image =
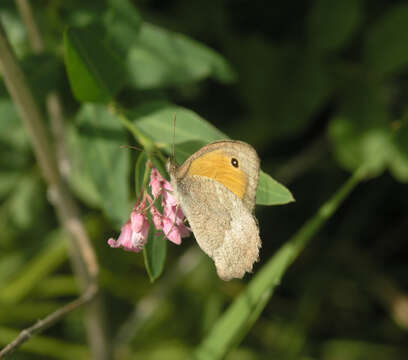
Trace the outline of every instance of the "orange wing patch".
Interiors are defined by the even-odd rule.
[[[237,168],[232,165],[231,160],[231,156],[229,156],[222,150],[217,150],[207,153],[192,161],[187,175],[197,175],[207,177],[216,180],[224,185],[237,196],[242,199],[245,194],[247,183],[247,178],[245,172],[239,167]]]

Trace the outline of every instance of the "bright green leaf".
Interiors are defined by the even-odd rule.
[[[160,276],[163,271],[165,263],[167,251],[167,242],[162,233],[158,235],[156,229],[154,228],[150,212],[148,214],[150,225],[150,230],[148,240],[143,250],[145,266],[151,282],[153,282]],[[150,174],[145,174],[147,158],[146,154],[144,152],[139,155],[136,163],[135,174],[136,193],[139,194],[143,187],[146,176],[150,176]],[[163,210],[160,202],[156,202],[155,205],[162,214]],[[156,163],[159,160],[155,160]]]
[[[261,170],[259,176],[259,180],[256,197],[256,203],[259,205],[277,205],[289,203],[295,201],[290,191],[285,187],[279,183],[270,176]]]
[[[104,37],[104,29],[97,25],[80,28],[68,28],[64,34],[65,56],[65,62],[70,83],[73,92],[76,98],[80,101],[107,102],[120,90],[126,79],[126,72],[120,58],[114,51],[111,45]]]
[[[163,102],[154,102],[141,106],[130,113],[129,117],[134,120],[134,125],[143,132],[154,140],[159,146],[163,145],[167,146],[173,143],[173,134],[175,135],[174,140],[175,144],[188,141],[197,141],[210,142],[227,138],[223,133],[192,111],[181,107],[176,106]],[[173,122],[176,118],[176,123]]]
[[[167,250],[167,239],[162,235],[157,235],[154,228],[150,228],[149,237],[143,251],[144,255],[146,269],[150,279],[153,283],[161,274],[164,268],[166,258]],[[151,219],[148,220],[151,222],[152,223]]]

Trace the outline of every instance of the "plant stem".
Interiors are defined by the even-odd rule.
[[[150,153],[155,151],[155,145],[153,141],[148,137],[143,134],[139,129],[135,127],[132,123],[115,104],[112,104],[110,108],[119,118],[123,125],[125,127],[130,131],[135,138],[143,147],[149,156]]]

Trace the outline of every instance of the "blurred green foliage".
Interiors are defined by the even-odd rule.
[[[408,357],[408,270],[407,266],[408,150],[408,6],[404,1],[320,0],[298,3],[255,1],[190,2],[185,0],[133,2],[125,0],[58,1],[54,0],[30,2],[47,48],[41,56],[32,52],[26,28],[12,0],[0,1],[0,18],[40,106],[46,113],[46,95],[55,88],[61,96],[66,120],[65,141],[69,156],[68,182],[79,203],[101,265],[100,281],[106,309],[109,336],[115,346],[116,359],[188,359],[193,352],[199,358],[217,358],[206,350],[216,348],[229,359],[379,359],[402,359]],[[242,281],[221,282],[217,277],[212,263],[189,238],[179,247],[156,238],[145,256],[109,249],[106,242],[127,219],[147,156],[120,148],[121,144],[131,144],[171,152],[174,113],[176,117],[176,157],[180,162],[203,144],[226,136],[250,142],[259,152],[263,170],[290,188],[297,202],[279,207],[257,207],[263,248],[255,270]],[[67,240],[58,223],[24,129],[2,80],[0,93],[0,346],[9,343],[21,330],[78,295],[79,290],[68,260]],[[78,310],[44,333],[31,339],[12,357],[16,359],[88,359],[83,310]],[[343,183],[362,166],[368,174],[339,210],[340,201],[326,203],[317,215],[334,215],[317,236],[315,232],[324,222],[312,215],[337,191],[345,197]],[[263,173],[258,196],[259,204],[280,204],[292,200],[288,190]],[[286,271],[292,260],[301,253],[300,258]],[[302,253],[303,247],[312,235],[312,241]],[[157,166],[163,166],[162,158],[156,157]]]

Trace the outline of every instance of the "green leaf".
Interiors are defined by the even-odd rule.
[[[77,116],[77,124],[80,137],[80,146],[83,159],[83,169],[87,170],[99,193],[102,200],[104,210],[108,216],[118,228],[125,222],[129,215],[130,206],[129,199],[129,152],[119,147],[127,143],[126,133],[122,127],[117,115],[111,113],[105,106],[88,104],[83,106]]]
[[[132,46],[128,49],[127,60],[128,69],[130,76],[130,80],[135,87],[142,89],[147,89],[178,85],[190,83],[212,76],[222,82],[228,83],[234,81],[235,76],[232,70],[224,58],[213,50],[181,34],[175,33],[170,31],[145,22],[134,38]]]
[[[126,71],[119,56],[114,51],[110,43],[104,37],[104,29],[97,25],[87,26],[88,27],[78,28],[73,27],[67,29],[64,34],[65,58],[65,62],[70,83],[73,92],[76,98],[80,101],[107,102],[120,90],[126,79]]]
[[[150,228],[148,240],[143,250],[145,266],[151,282],[153,282],[160,276],[163,271],[167,253],[167,241],[162,233],[158,234],[153,224],[150,212],[149,211],[148,216],[150,224]],[[136,163],[135,174],[136,193],[139,194],[143,187],[143,183],[145,178],[151,174],[145,174],[146,168],[147,157],[145,152],[140,154]],[[163,210],[160,202],[156,202],[155,205],[162,214]],[[155,163],[160,162],[156,158]],[[158,171],[161,171],[160,167]]]
[[[175,152],[175,157],[176,161],[180,164],[184,162],[190,155],[197,151],[204,146],[209,142],[196,140],[197,141],[188,141],[180,143],[178,143],[174,150]],[[170,154],[173,150],[168,147],[168,151]]]
[[[330,51],[337,50],[344,46],[350,40],[361,20],[361,1],[355,0],[345,0],[341,1],[331,0],[316,0],[308,18],[308,25],[309,39],[315,49],[322,51]]]
[[[129,114],[129,118],[133,119],[133,123],[136,127],[147,135],[160,146],[168,146],[173,143],[173,134],[175,135],[174,142],[176,144],[189,141],[201,141],[206,143],[227,138],[223,133],[192,111],[190,110],[163,102],[154,102],[141,106],[134,110]],[[176,118],[176,123],[173,122]]]
[[[167,240],[164,235],[160,235],[156,234],[153,226],[151,227],[148,240],[145,246],[143,251],[145,262],[145,266],[149,276],[151,282],[154,282],[161,274],[164,268],[167,252]],[[152,221],[149,213],[149,220],[152,225]]]
[[[408,66],[408,32],[405,30],[408,22],[408,5],[403,3],[394,6],[387,12],[383,16],[378,22],[373,25],[372,29],[368,32],[364,51],[365,61],[370,72],[376,77],[386,76],[399,71]]]
[[[174,117],[176,114],[176,125],[174,141],[175,145],[176,160],[180,163],[184,162],[191,154],[203,146],[211,142],[222,139],[227,139],[228,137],[192,111],[188,110],[165,103],[152,103],[139,108],[132,112],[131,118],[135,119],[134,124],[137,128],[153,139],[159,145],[170,151],[173,142],[174,122]],[[272,205],[285,204],[294,200],[292,195],[289,190],[268,175],[261,171],[257,193],[257,204],[266,205]]]
[[[166,168],[166,166],[164,161],[165,160],[160,157],[156,156],[152,156],[150,160],[151,160],[153,164],[165,178],[169,179]],[[167,178],[166,176],[167,174]]]
[[[256,203],[259,205],[278,205],[285,204],[295,201],[290,191],[285,187],[279,183],[270,176],[261,170],[259,176],[259,180],[256,197]]]

